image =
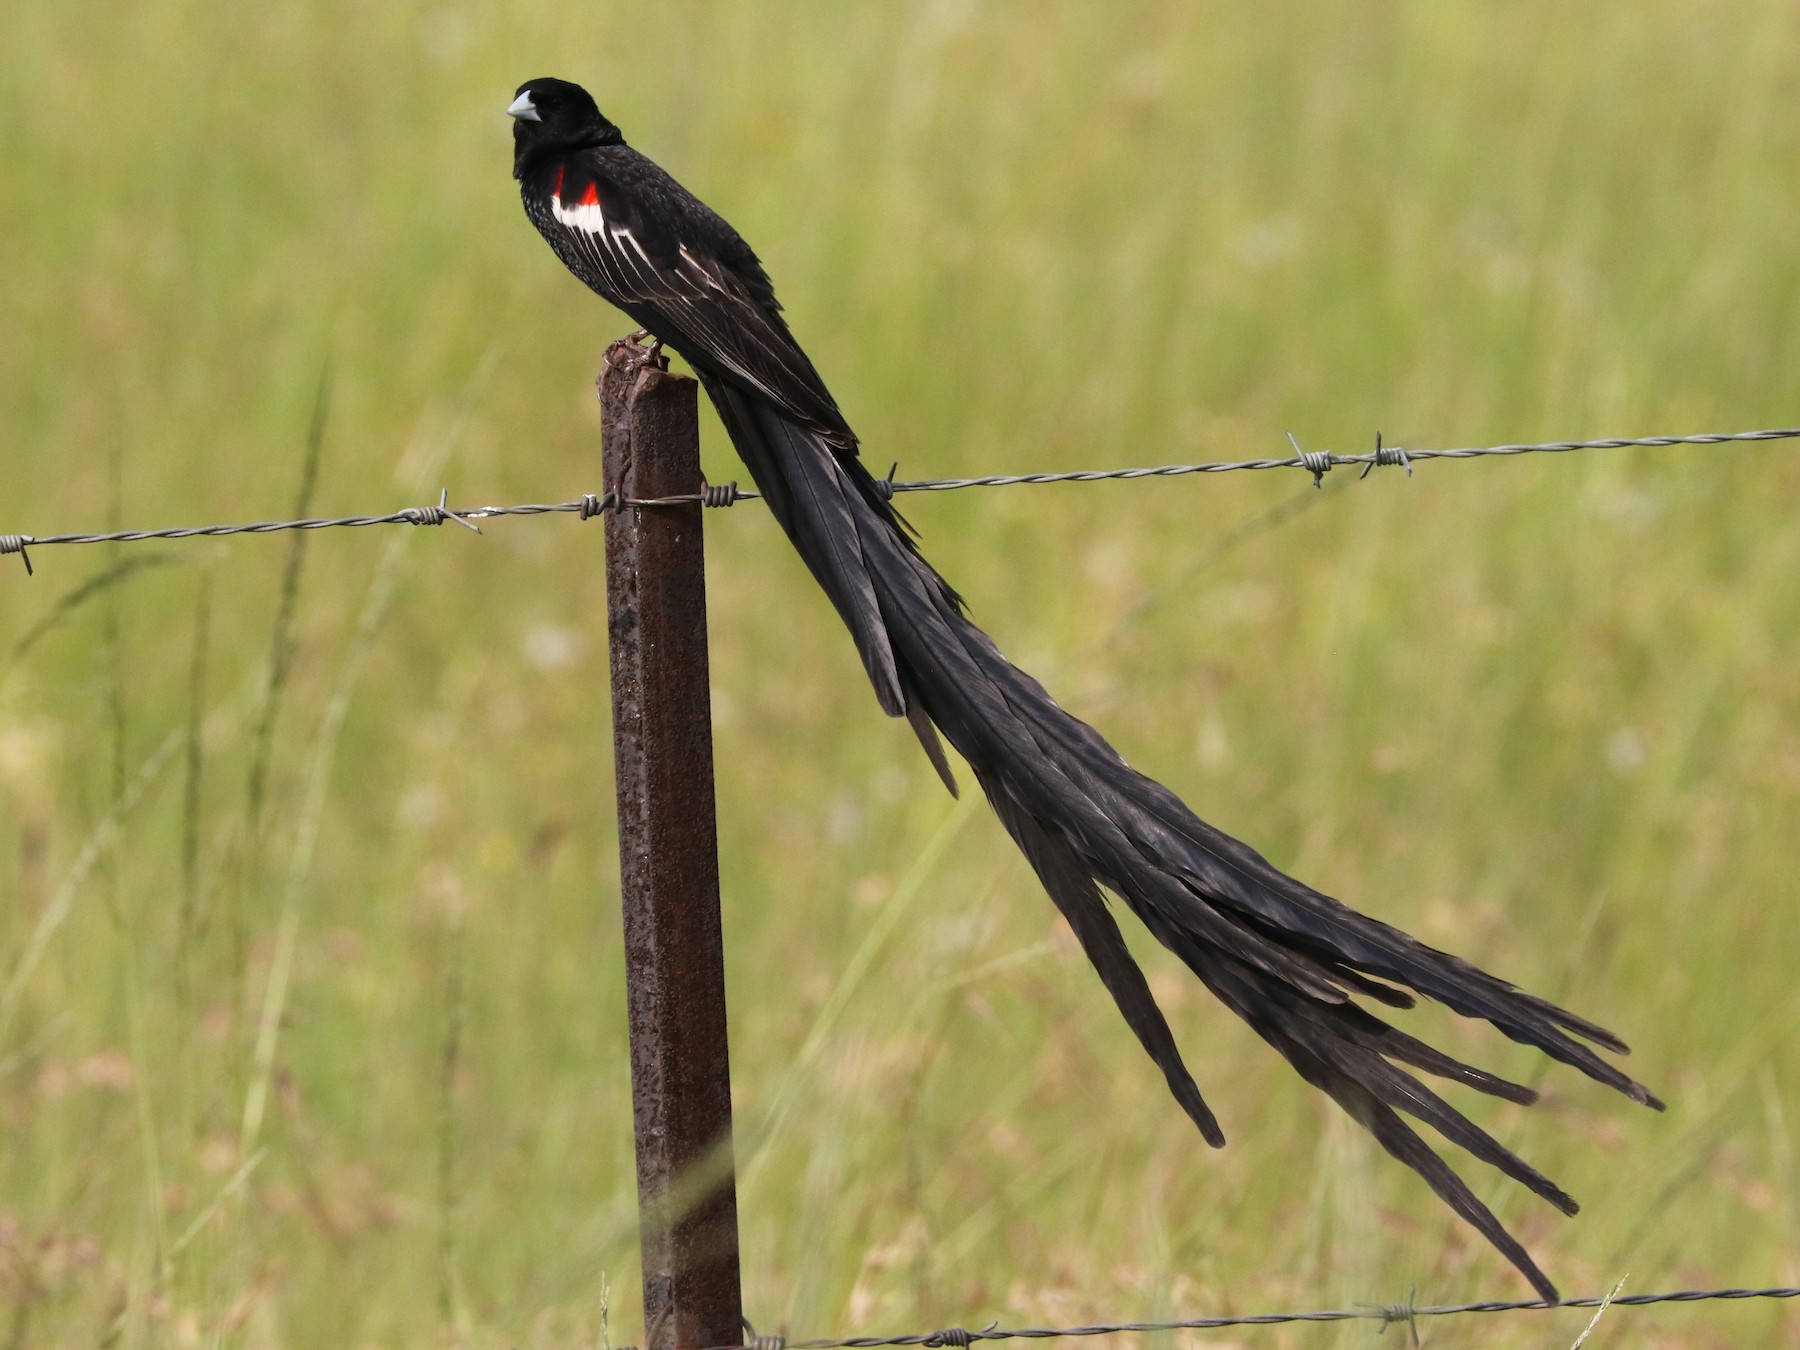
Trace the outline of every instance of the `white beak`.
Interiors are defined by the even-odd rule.
[[[529,90],[521,93],[507,108],[507,114],[516,119],[534,122],[541,122],[541,118],[532,101]]]

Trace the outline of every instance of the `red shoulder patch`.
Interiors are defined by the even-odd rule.
[[[580,200],[580,204],[591,206],[599,204],[599,196],[596,182],[590,181],[585,190]]]
[[[564,183],[566,166],[559,163],[556,168],[555,179],[552,192],[553,197],[560,200],[562,190]]]

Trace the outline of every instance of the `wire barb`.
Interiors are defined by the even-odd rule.
[[[703,506],[709,508],[723,508],[732,506],[741,498],[737,482],[733,481],[722,485],[704,484],[700,494],[700,500]]]
[[[1390,447],[1384,446],[1382,434],[1378,431],[1376,437],[1376,447],[1373,459],[1366,464],[1357,481],[1365,480],[1371,471],[1378,466],[1400,465],[1405,468],[1408,478],[1412,476],[1411,458],[1403,447],[1396,446]]]
[[[1302,450],[1291,429],[1286,435],[1296,454],[1298,463],[1312,474],[1315,488],[1321,488],[1323,475],[1331,469],[1338,459],[1328,451],[1308,452]]]
[[[34,570],[26,547],[35,541],[29,535],[6,534],[0,536],[0,555],[18,553],[23,561],[28,576],[34,575]]]
[[[1382,1324],[1378,1330],[1378,1335],[1384,1335],[1390,1326],[1403,1325],[1407,1328],[1411,1347],[1416,1350],[1421,1346],[1415,1288],[1410,1290],[1406,1301],[1398,1304],[1372,1305],[1372,1311],[1380,1316]]]
[[[940,1330],[924,1338],[920,1343],[927,1347],[953,1347],[957,1350],[967,1350],[974,1341],[983,1340],[995,1335],[998,1329],[998,1321],[992,1321],[985,1327],[972,1332],[959,1326]]]
[[[421,525],[438,526],[447,520],[451,520],[476,533],[481,534],[481,529],[461,513],[451,510],[447,505],[447,489],[441,489],[439,504],[407,508],[398,513],[406,522],[417,526]]]

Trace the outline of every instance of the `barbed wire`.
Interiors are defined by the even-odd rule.
[[[1800,428],[1776,428],[1742,432],[1525,443],[1441,449],[1412,449],[1384,444],[1378,434],[1375,450],[1359,454],[1302,450],[1290,431],[1294,456],[1139,467],[896,481],[897,463],[876,487],[885,498],[899,493],[951,491],[972,488],[1132,480],[1300,467],[1311,474],[1317,487],[1326,473],[1338,467],[1363,465],[1363,478],[1375,467],[1403,467],[1410,476],[1413,463],[1635,447],[1659,447],[1800,439]],[[623,498],[615,491],[591,493],[563,502],[450,508],[443,492],[437,505],[407,507],[390,513],[102,532],[72,532],[46,535],[0,534],[0,555],[18,553],[31,572],[30,548],[77,544],[115,543],[403,524],[434,527],[450,520],[480,534],[476,521],[496,517],[577,514],[583,521],[613,509],[694,504],[717,509],[762,496],[731,483],[705,486],[700,492],[652,498]]]
[[[886,1337],[857,1337],[792,1340],[779,1335],[757,1335],[746,1321],[748,1350],[872,1350],[876,1348],[921,1346],[934,1350],[949,1347],[962,1350],[976,1342],[1018,1339],[1044,1339],[1304,1323],[1367,1321],[1409,1326],[1416,1338],[1418,1320],[1458,1315],[1642,1306],[1661,1304],[1761,1299],[1786,1300],[1800,1298],[1800,1286],[1687,1290],[1627,1295],[1612,1294],[1582,1297],[1551,1303],[1540,1300],[1479,1302],[1453,1305],[1370,1304],[1348,1309],[1234,1315],[1178,1320],[1121,1322],[1063,1327],[1000,1328],[996,1323],[977,1329],[953,1327],[930,1332]],[[739,1347],[714,1347],[710,1350],[743,1350]]]

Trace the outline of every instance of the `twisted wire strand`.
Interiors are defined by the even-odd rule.
[[[1364,466],[1364,476],[1375,467],[1398,466],[1411,473],[1413,464],[1429,460],[1460,460],[1601,449],[1752,442],[1800,439],[1800,427],[1723,433],[1527,443],[1441,449],[1410,449],[1378,443],[1374,451],[1344,454],[1327,451],[1304,451],[1294,441],[1294,456],[1140,467],[897,481],[892,474],[875,482],[882,497],[909,492],[938,492],[974,488],[1132,480],[1300,467],[1312,475],[1316,486],[1334,466]],[[443,494],[436,505],[407,507],[390,513],[104,532],[72,532],[46,535],[0,534],[0,555],[19,553],[30,571],[29,548],[76,544],[128,542],[402,524],[436,526],[451,520],[479,533],[475,521],[496,517],[577,514],[583,521],[610,510],[694,504],[718,509],[762,496],[731,483],[707,486],[697,493],[650,498],[623,498],[615,491],[588,493],[570,501],[450,508]]]
[[[1478,1302],[1453,1305],[1417,1306],[1410,1304],[1368,1305],[1347,1309],[1264,1313],[1179,1320],[1119,1322],[1065,1327],[1000,1328],[996,1323],[976,1330],[957,1327],[890,1337],[856,1337],[791,1340],[765,1336],[745,1342],[754,1350],[764,1350],[768,1342],[780,1341],[785,1350],[874,1350],[885,1347],[923,1346],[933,1350],[964,1350],[974,1342],[1019,1339],[1043,1339],[1303,1323],[1374,1321],[1385,1325],[1414,1325],[1419,1319],[1472,1314],[1489,1314],[1665,1304],[1762,1299],[1785,1300],[1800,1298],[1800,1286],[1685,1290],[1611,1297],[1600,1295],[1570,1299],[1554,1304],[1539,1300]],[[714,1347],[710,1350],[744,1350],[740,1347]]]

